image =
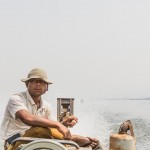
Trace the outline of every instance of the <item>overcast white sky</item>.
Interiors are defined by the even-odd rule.
[[[150,0],[74,0],[26,0],[22,1],[18,0],[0,0],[0,85],[0,98],[3,99],[19,91],[25,90],[25,86],[19,79],[26,77],[29,71],[35,67],[40,67],[46,70],[50,79],[55,83],[49,87],[48,97],[67,97],[88,98],[135,98],[150,97]]]

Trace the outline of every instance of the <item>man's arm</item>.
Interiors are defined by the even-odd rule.
[[[30,126],[35,126],[46,127],[50,127],[55,128],[61,133],[62,133],[65,139],[70,139],[71,137],[70,131],[69,131],[67,127],[66,127],[60,123],[56,121],[50,120],[42,117],[34,116],[36,115],[31,115],[27,110],[23,109],[16,112],[16,118],[18,118],[24,123]]]

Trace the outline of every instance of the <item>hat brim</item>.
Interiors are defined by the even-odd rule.
[[[43,78],[38,77],[34,76],[36,77],[29,78],[21,79],[22,82],[26,82],[30,80],[31,79],[40,79],[44,81],[49,84],[54,84],[52,82]]]

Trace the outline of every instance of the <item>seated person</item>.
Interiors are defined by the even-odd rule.
[[[65,121],[59,122],[52,119],[51,114],[51,110],[48,103],[42,99],[42,95],[47,91],[48,91],[48,85],[52,84],[52,82],[48,80],[47,76],[45,71],[39,68],[34,68],[36,69],[31,70],[28,75],[27,78],[21,80],[26,83],[25,84],[27,89],[27,91],[18,93],[11,96],[6,107],[6,108],[0,131],[1,136],[5,139],[5,150],[7,150],[8,146],[8,143],[7,138],[11,137],[14,135],[19,133],[22,137],[48,138],[63,139],[71,140],[79,144],[79,146],[90,146],[93,148],[91,149],[103,150],[99,142],[96,138],[93,138],[76,135],[71,134],[69,129],[67,128],[68,126],[72,127],[78,122],[78,118],[74,116],[72,116],[68,117]],[[13,150],[17,150],[16,149],[19,145],[23,143],[24,142],[16,142],[15,146],[14,144]]]

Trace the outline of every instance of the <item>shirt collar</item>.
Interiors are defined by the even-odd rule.
[[[29,92],[28,93],[28,89],[25,93],[26,96],[29,101],[32,105],[36,105]],[[43,101],[41,97],[40,109],[41,107],[43,109],[47,107],[45,106]]]

